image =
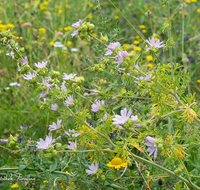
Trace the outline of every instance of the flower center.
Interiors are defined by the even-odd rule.
[[[113,160],[112,158],[111,164],[114,165],[119,165],[123,163],[122,159],[120,158],[114,158]]]

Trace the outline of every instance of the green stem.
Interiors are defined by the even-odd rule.
[[[184,182],[188,185],[191,186],[191,183],[186,179],[181,176],[175,175],[176,174],[172,171],[151,161],[145,159],[136,155],[131,152],[128,152],[132,157],[138,160],[147,164],[149,164],[168,173],[173,176],[179,179]],[[200,187],[198,186],[193,183],[192,182],[192,187],[198,190],[200,190]]]
[[[86,126],[92,130],[104,139],[114,148],[117,146],[108,138],[104,135],[98,131],[96,130],[92,127],[85,121],[82,121],[81,118],[78,118],[79,120],[83,122]],[[72,115],[76,117],[76,116],[71,109],[67,106],[67,108],[70,112]]]

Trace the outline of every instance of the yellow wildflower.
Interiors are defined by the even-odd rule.
[[[139,41],[136,40],[133,42],[135,45],[139,44]]]
[[[29,46],[27,45],[25,45],[25,49],[29,49]]]
[[[91,15],[91,14],[87,17],[91,19],[94,17]]]
[[[146,58],[148,61],[152,61],[153,59],[154,58],[150,55],[148,56],[146,56]]]
[[[155,43],[158,39],[157,37],[153,38],[155,39]]]
[[[198,78],[197,83],[200,83],[200,79],[199,80]]]
[[[93,4],[90,2],[88,2],[88,5],[91,7],[93,7]]]
[[[142,31],[142,33],[146,33],[147,32],[144,28]]]
[[[191,0],[191,2],[197,2],[197,0]]]
[[[97,34],[96,33],[92,33],[93,36],[97,37]]]
[[[61,14],[62,12],[62,10],[59,10],[58,13]]]
[[[111,160],[112,161],[107,164],[108,167],[113,167],[118,170],[122,167],[124,167],[128,164],[124,162],[123,162],[121,158],[117,157],[116,157]]]
[[[66,172],[67,174],[71,174],[67,171]]]
[[[141,48],[136,46],[134,48],[135,51],[141,51]]]
[[[16,27],[12,24],[7,24],[7,28],[13,28]]]
[[[144,29],[145,27],[145,25],[139,25],[139,28]]]
[[[130,3],[127,5],[130,7],[133,5]]]
[[[18,31],[13,31],[12,33],[14,36],[17,32]]]
[[[20,186],[17,184],[18,183],[14,184],[10,187],[13,188],[18,188]]]
[[[40,33],[46,33],[46,29],[44,28],[40,28],[38,29]]]
[[[117,15],[113,18],[118,19],[119,19],[119,15],[118,17]]]
[[[52,46],[55,44],[52,40],[49,44]]]
[[[69,26],[68,27],[64,27],[64,30],[67,31],[71,29],[73,27]]]
[[[45,181],[42,182],[45,183],[47,183],[45,184],[49,183],[46,179]]]
[[[19,37],[19,39],[23,39],[23,37]]]
[[[200,13],[200,9],[197,9],[197,12]]]
[[[71,41],[67,41],[68,46],[72,47],[70,46],[72,46],[72,42]]]
[[[191,3],[191,1],[189,0],[185,0],[186,3]]]
[[[129,44],[123,44],[124,48],[123,46],[123,50],[127,50],[131,47],[130,46]]]
[[[162,5],[162,7],[165,7],[165,5]]]
[[[154,66],[151,64],[147,64],[148,67],[151,68]]]

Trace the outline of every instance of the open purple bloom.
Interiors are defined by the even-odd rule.
[[[64,133],[67,134],[69,136],[76,137],[80,135],[82,133],[75,133],[75,130],[74,129],[70,130],[69,128],[69,133],[67,132]],[[72,133],[73,133],[73,134],[72,135]]]
[[[150,147],[146,150],[149,152],[149,156],[151,156],[154,152],[154,158],[158,157],[157,156],[157,145],[153,142],[155,142],[155,138],[153,138],[149,136],[147,136],[146,139],[147,143],[144,144],[147,146],[148,146]]]
[[[160,40],[157,40],[156,43],[154,37],[150,38],[152,39],[148,38],[150,39],[145,41],[152,47],[159,48],[161,48],[165,46],[166,45],[162,43],[164,42],[160,42]],[[149,48],[146,50],[151,50]]]
[[[65,73],[63,73],[63,79],[65,80],[69,80],[74,81],[72,79],[78,74],[72,74],[72,73],[68,75]]]
[[[130,54],[126,51],[120,51],[119,50],[118,55],[116,55],[118,65],[122,63],[124,57],[126,57]]]
[[[51,110],[56,111],[58,110],[58,105],[56,103],[51,105]]]
[[[105,53],[106,57],[108,55],[111,55],[113,52],[115,47],[120,46],[120,43],[118,42],[113,42],[115,43],[111,43],[108,45],[108,49]]]
[[[57,124],[53,122],[53,124],[52,125],[48,125],[50,126],[49,129],[51,131],[56,130],[60,128],[61,128],[61,122],[62,120],[57,119]]]
[[[48,137],[46,134],[46,139],[44,140],[40,138],[40,141],[36,143],[39,144],[35,146],[39,149],[47,149],[52,145],[55,140],[54,138],[52,141],[52,135],[49,134]]]
[[[23,66],[24,65],[28,63],[28,59],[26,55],[24,59],[22,59]]]
[[[46,91],[42,91],[42,92],[39,97],[40,98],[44,97],[48,94],[49,90],[49,87],[53,86],[55,84],[49,84],[49,83],[51,79],[52,78],[48,77],[44,80],[44,78],[42,75],[42,80],[43,84],[47,87]],[[38,84],[40,84],[39,82]]]
[[[71,25],[74,27],[77,29],[78,29],[79,26],[82,25],[82,20],[80,18],[79,21]],[[79,33],[78,30],[74,31],[71,35],[73,37]]]
[[[61,86],[61,90],[65,92],[66,92],[67,89],[65,85],[66,81],[63,81]]]
[[[73,102],[73,95],[71,96],[69,96],[65,102],[65,104],[63,105],[67,106],[71,105]]]
[[[45,68],[47,64],[47,61],[43,62],[43,60],[41,64],[39,61],[37,65],[35,62],[35,66],[38,68]]]
[[[127,110],[125,107],[124,109],[120,111],[121,115],[122,116],[118,115],[115,115],[115,117],[113,120],[114,122],[112,123],[118,125],[123,124],[127,122],[132,113],[131,108],[128,112],[127,114]]]
[[[22,77],[26,80],[30,80],[34,78],[36,78],[36,74],[34,72],[33,74],[29,72],[29,74],[26,74]]]
[[[8,140],[4,139],[0,139],[1,142],[3,143],[7,143]]]
[[[88,175],[95,174],[97,173],[98,169],[98,163],[93,164],[93,162],[90,166],[89,164],[89,169],[91,170],[86,170],[86,172]]]
[[[92,107],[91,111],[96,112],[98,112],[101,105],[102,106],[105,102],[103,100],[101,101],[97,99],[96,101],[95,99],[95,104],[92,104],[91,107]]]
[[[72,141],[67,142],[70,144],[65,148],[67,148],[72,150],[77,147],[76,140],[74,141],[76,142],[70,142]]]

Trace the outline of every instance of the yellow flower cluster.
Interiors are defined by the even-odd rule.
[[[20,186],[17,184],[18,183],[14,184],[10,187],[13,188],[18,188]]]
[[[1,25],[2,21],[0,21],[0,31],[6,31],[8,29],[13,29],[15,26],[12,24],[8,24],[6,25],[2,24]]]
[[[73,28],[70,26],[66,27],[64,27],[64,30],[67,31]]]

